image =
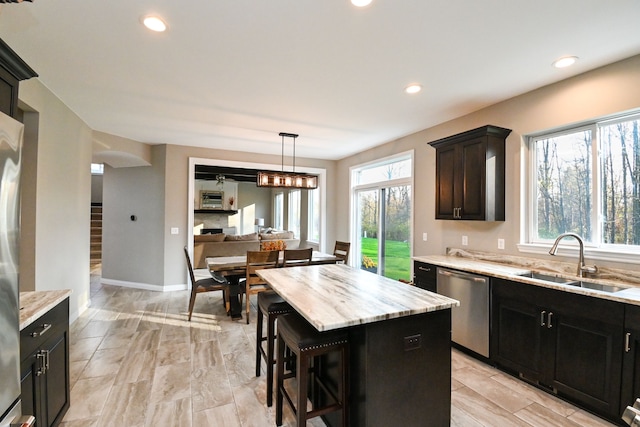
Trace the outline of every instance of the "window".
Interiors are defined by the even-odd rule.
[[[283,230],[284,224],[284,193],[277,193],[274,198],[274,222],[273,227],[277,230]]]
[[[563,232],[574,232],[580,235],[592,246],[608,251],[640,251],[640,114],[598,122],[561,132],[533,137],[529,139],[529,149],[533,156],[531,175],[532,189],[530,199],[529,243],[550,241]]]
[[[91,174],[99,174],[99,175],[103,174],[104,170],[104,165],[102,164],[92,163],[91,166]]]
[[[412,167],[413,153],[409,152],[370,164],[352,168],[352,227],[353,233],[350,258],[353,265],[393,279],[410,279],[411,273],[412,177]]]
[[[292,190],[289,192],[288,225],[288,230],[293,231],[295,238],[300,238],[300,211],[301,203],[300,205],[301,194],[301,190]]]
[[[315,243],[319,243],[320,239],[320,192],[319,188],[314,190],[308,190],[308,233],[307,240]]]

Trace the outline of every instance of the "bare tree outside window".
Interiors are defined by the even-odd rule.
[[[598,124],[555,135],[534,138],[537,192],[535,201],[536,231],[534,235],[537,240],[549,240],[564,232],[576,232],[594,245],[640,245],[640,120],[637,116],[630,119]]]

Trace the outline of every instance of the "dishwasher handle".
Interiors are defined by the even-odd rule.
[[[468,280],[481,283],[486,283],[488,278],[484,277],[470,274],[456,271],[438,268],[438,274],[449,277],[454,277],[459,278],[464,280]]]

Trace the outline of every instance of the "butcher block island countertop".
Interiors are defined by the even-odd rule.
[[[258,274],[266,280],[274,290],[319,331],[345,328],[349,338],[349,426],[386,427],[390,426],[423,427],[449,425],[451,417],[451,308],[460,305],[456,300],[362,270],[338,264],[259,270]],[[335,361],[319,362],[321,375],[329,377],[328,384],[338,384],[338,379]],[[340,425],[338,411],[322,417],[328,426]]]
[[[71,290],[67,289],[63,290],[43,291],[20,292],[20,330],[23,330],[66,298],[71,294]]]
[[[269,283],[271,287],[311,324],[320,331],[324,331],[447,309],[460,305],[456,300],[365,271],[339,264],[259,270],[258,274]]]

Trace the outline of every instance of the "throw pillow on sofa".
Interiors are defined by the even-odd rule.
[[[291,231],[283,231],[285,232],[271,233],[267,234],[263,233],[260,234],[260,239],[263,240],[279,240],[294,239],[294,233]]]
[[[251,241],[258,240],[258,233],[253,233],[242,235],[228,235],[225,237],[225,241]]]

